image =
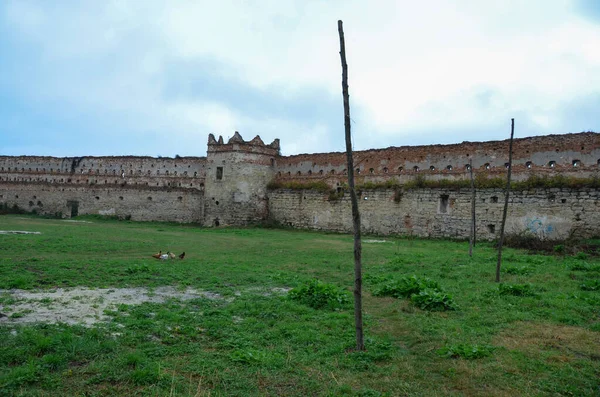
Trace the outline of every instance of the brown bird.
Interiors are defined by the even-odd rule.
[[[185,252],[183,252],[183,253],[179,255],[179,259],[184,259],[185,256]]]
[[[167,252],[169,260],[170,259],[175,259],[176,256],[173,252],[172,254],[169,250],[169,252]]]
[[[151,256],[157,259],[160,259],[162,254],[162,252],[160,249],[159,253],[155,254],[154,254]]]

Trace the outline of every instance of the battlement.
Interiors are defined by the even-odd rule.
[[[234,152],[241,152],[259,154],[270,156],[280,156],[280,143],[279,139],[275,139],[271,144],[266,145],[258,135],[250,141],[245,141],[239,133],[240,132],[235,131],[234,136],[229,139],[227,143],[224,143],[222,136],[219,136],[218,141],[213,134],[209,134],[207,152],[210,156],[211,153]]]

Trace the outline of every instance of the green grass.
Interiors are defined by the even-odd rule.
[[[594,289],[600,276],[600,259],[590,256],[540,256],[513,249],[504,250],[503,288],[494,282],[496,255],[492,245],[478,244],[471,259],[465,242],[389,238],[387,243],[363,244],[365,333],[367,351],[354,352],[354,324],[352,304],[308,306],[314,302],[344,300],[341,288],[351,295],[353,280],[353,239],[348,235],[269,229],[204,229],[188,225],[89,219],[92,223],[75,223],[25,216],[0,216],[1,229],[39,231],[41,235],[0,235],[0,289],[47,289],[80,286],[101,288],[174,286],[195,288],[221,294],[225,299],[169,300],[165,303],[123,304],[108,313],[110,320],[89,328],[64,324],[0,325],[0,395],[80,395],[97,396],[130,395],[166,396],[251,395],[327,396],[600,395],[600,293]],[[404,292],[410,281],[453,298],[456,310],[446,311],[424,310]],[[159,251],[186,252],[186,260],[159,261],[149,256]],[[306,299],[292,299],[285,294],[268,293],[274,288],[297,288]],[[6,312],[15,301],[8,293],[0,293],[0,312]],[[372,295],[387,288],[389,297]]]

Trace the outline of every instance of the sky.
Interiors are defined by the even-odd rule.
[[[353,145],[355,150],[408,145],[424,145],[507,139],[510,134],[510,119],[515,117],[515,137],[600,130],[600,0],[423,0],[278,0],[230,1],[174,0],[0,0],[0,155],[95,156],[127,155],[146,156],[205,156],[208,134],[230,138],[237,130],[248,141],[258,134],[267,143],[280,137],[282,155],[345,151],[341,72],[337,20],[343,19],[348,63]]]

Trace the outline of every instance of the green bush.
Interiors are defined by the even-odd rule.
[[[436,311],[455,310],[457,307],[451,296],[443,291],[437,282],[428,278],[421,278],[414,275],[409,277],[405,277],[395,280],[385,280],[383,285],[377,288],[373,292],[373,296],[389,296],[397,298],[410,298],[415,305],[423,310]]]
[[[579,260],[586,260],[590,257],[589,256],[587,253],[580,251],[581,252],[577,252],[577,253],[574,257]]]
[[[323,283],[315,279],[304,283],[300,286],[289,291],[288,295],[290,299],[295,300],[315,309],[321,309],[325,308],[332,309],[341,308],[347,305],[350,301],[348,292],[334,285]]]
[[[423,310],[434,311],[439,311],[456,310],[457,307],[451,295],[439,290],[427,288],[421,291],[417,294],[413,294],[411,297],[411,301],[418,307]]]
[[[503,284],[505,283],[499,285],[499,294],[502,295],[525,296],[535,296],[535,293],[531,284]]]
[[[587,282],[580,285],[580,287],[582,290],[589,291],[600,291],[600,280],[594,280]]]
[[[411,295],[416,294],[426,289],[440,290],[440,286],[436,281],[426,278],[419,278],[414,275],[410,277],[406,277],[396,280],[390,280],[372,292],[374,296],[389,296],[397,298],[409,298]]]
[[[553,247],[554,252],[558,254],[564,254],[565,252],[565,245],[563,244],[558,244]]]
[[[442,348],[437,351],[439,356],[450,358],[476,359],[486,357],[491,355],[494,349],[494,348],[490,346],[465,344],[457,344],[455,345],[449,345]]]

